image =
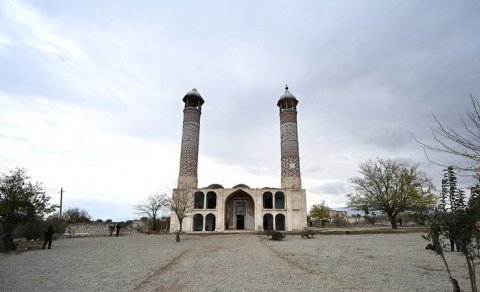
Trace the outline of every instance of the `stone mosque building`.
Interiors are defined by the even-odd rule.
[[[195,88],[184,96],[183,125],[179,174],[177,187],[173,193],[187,192],[193,196],[194,202],[194,210],[188,217],[183,220],[182,229],[186,232],[223,232],[244,230],[249,231],[277,230],[284,231],[298,231],[306,227],[306,193],[301,184],[301,180],[297,126],[297,108],[298,100],[289,91],[287,86],[276,104],[279,108],[281,140],[281,188],[252,188],[244,184],[238,184],[230,188],[225,188],[217,183],[199,189],[197,173],[201,109],[205,101]],[[179,230],[179,224],[175,214],[171,215],[171,231]]]

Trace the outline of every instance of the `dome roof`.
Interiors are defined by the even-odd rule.
[[[193,89],[189,91],[186,95],[195,95],[201,98],[201,96],[197,90],[198,89],[194,88]]]
[[[232,187],[235,188],[241,188],[250,189],[250,187],[244,184],[238,184]]]
[[[288,89],[289,89],[287,85],[285,88],[285,92],[281,95],[278,101],[277,105],[280,106],[281,102],[285,100],[294,100],[297,105],[298,101],[295,97]]]
[[[224,187],[222,185],[218,184],[212,184],[208,186],[207,189],[223,189]]]

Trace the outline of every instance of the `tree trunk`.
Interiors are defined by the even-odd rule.
[[[442,251],[442,252],[438,254],[440,255],[443,261],[447,271],[449,278],[450,281],[453,287],[453,292],[459,292],[461,291],[459,287],[458,282],[456,279],[454,279],[452,275],[447,262]],[[434,241],[434,243],[438,244],[437,249],[441,249],[440,244],[438,240]]]
[[[470,291],[474,292],[477,292],[476,278],[475,271],[475,264],[472,258],[467,255],[466,254],[466,258],[469,272],[471,288],[472,290]]]
[[[157,230],[157,224],[155,216],[153,216],[152,221],[153,219],[153,224],[152,229],[153,227],[153,232],[156,232]]]
[[[392,229],[397,229],[396,218],[396,217],[392,215],[388,215],[388,217],[389,217]]]
[[[176,235],[176,242],[180,242],[181,241],[180,236],[180,234],[182,230],[182,221],[179,221],[180,228],[179,229]]]
[[[3,245],[4,252],[10,251],[13,250],[13,251],[16,250],[17,247],[13,240],[13,233],[14,227],[13,227],[7,223],[8,224],[4,224],[3,229],[3,238],[2,238],[4,246]]]

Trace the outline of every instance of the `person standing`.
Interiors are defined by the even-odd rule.
[[[450,232],[449,236],[450,242],[451,252],[455,252],[454,251],[456,245],[456,251],[459,252],[460,252],[460,246],[459,246],[457,241],[455,237]]]
[[[121,227],[119,223],[117,223],[116,228],[116,237],[120,236],[119,235],[120,229]]]
[[[45,238],[43,246],[43,249],[45,249],[48,241],[48,249],[51,249],[51,246],[53,238],[54,231],[52,226],[49,226],[47,230],[44,235]]]

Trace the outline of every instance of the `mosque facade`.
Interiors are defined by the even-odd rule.
[[[197,90],[193,89],[184,96],[183,124],[179,176],[176,189],[173,190],[174,194],[188,194],[191,198],[193,210],[182,222],[182,230],[186,232],[197,232],[202,233],[240,231],[263,231],[268,230],[291,231],[299,231],[306,227],[306,193],[301,184],[301,179],[297,119],[297,109],[298,101],[286,86],[284,93],[280,97],[277,103],[280,118],[281,176],[281,188],[252,188],[244,184],[238,184],[230,188],[225,188],[219,184],[212,184],[206,187],[198,188],[198,161],[201,111],[204,100]],[[172,211],[170,229],[177,232],[180,226],[176,215]]]

